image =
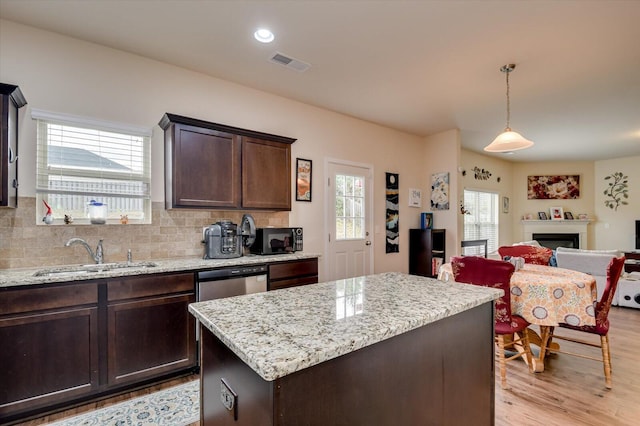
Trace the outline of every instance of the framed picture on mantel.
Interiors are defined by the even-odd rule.
[[[560,207],[552,207],[551,206],[550,211],[551,220],[563,220],[564,218],[563,209]]]

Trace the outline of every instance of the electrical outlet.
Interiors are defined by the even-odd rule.
[[[227,410],[231,412],[234,418],[234,421],[237,420],[237,395],[226,382],[223,377],[221,380],[221,393],[220,397],[223,405]]]

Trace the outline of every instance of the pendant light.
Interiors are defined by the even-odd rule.
[[[492,152],[510,152],[531,147],[534,143],[521,135],[510,128],[510,108],[509,85],[509,75],[514,69],[516,65],[514,64],[508,64],[501,67],[500,71],[506,74],[507,100],[507,117],[506,126],[503,133],[502,133],[495,138],[492,143],[485,147],[483,151]]]

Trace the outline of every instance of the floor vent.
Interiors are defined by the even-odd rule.
[[[286,55],[279,52],[275,52],[270,58],[270,61],[284,66],[291,69],[295,70],[299,72],[303,72],[310,68],[310,64],[300,60],[291,57]]]

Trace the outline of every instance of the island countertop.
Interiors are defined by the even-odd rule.
[[[209,330],[242,360],[266,381],[272,381],[295,372],[407,332],[494,300],[503,295],[502,290],[456,283],[444,283],[431,278],[392,272],[272,291],[189,304],[189,311]]]

